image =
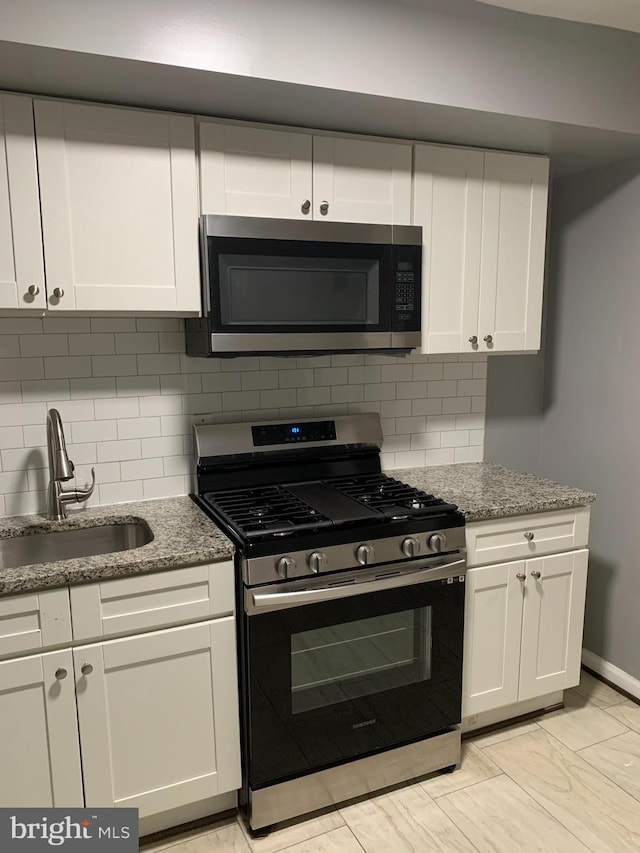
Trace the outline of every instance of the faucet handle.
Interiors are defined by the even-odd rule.
[[[76,502],[83,502],[89,499],[93,493],[96,485],[95,470],[92,466],[91,472],[92,476],[91,485],[84,488],[76,488],[69,493]]]

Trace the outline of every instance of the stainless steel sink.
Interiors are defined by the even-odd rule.
[[[117,552],[138,548],[153,541],[153,534],[146,524],[139,522],[130,522],[84,528],[29,534],[28,527],[21,536],[0,539],[0,569],[11,568]]]

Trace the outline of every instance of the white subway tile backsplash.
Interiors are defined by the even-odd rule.
[[[14,403],[18,403],[23,401],[23,397],[21,385],[20,381],[12,381],[10,382],[0,381],[0,405]]]
[[[122,481],[137,480],[142,480],[148,478],[162,477],[164,472],[163,460],[160,456],[155,458],[147,458],[136,460],[124,461],[120,463],[121,477]]]
[[[114,397],[116,394],[116,380],[112,377],[99,378],[95,377],[87,378],[73,378],[69,379],[70,390],[72,399],[94,399],[106,397]]]
[[[114,335],[111,333],[95,333],[91,334],[78,334],[69,336],[69,355],[106,355],[115,354],[115,346]]]
[[[0,378],[3,380],[24,380],[44,378],[45,374],[44,369],[44,362],[42,358],[21,358],[0,358]]]
[[[101,398],[94,403],[96,420],[112,420],[122,418],[136,418],[140,413],[140,406],[138,397],[117,397],[113,398]]]
[[[9,427],[0,427],[0,451],[6,449],[24,447],[23,436],[23,432],[21,426],[11,426]]]
[[[0,358],[9,358],[20,357],[20,352],[19,339],[18,335],[0,335]]]
[[[45,402],[35,402],[31,403],[21,403],[5,405],[0,405],[0,427],[19,425],[44,423],[46,419],[47,409]]]
[[[44,401],[49,402],[70,399],[70,388],[68,379],[52,379],[50,380],[32,380],[22,382],[22,395],[24,402],[29,402]]]
[[[138,332],[132,333],[115,333],[115,343],[116,353],[121,354],[139,354],[159,353],[159,344],[158,333],[152,332]]]
[[[141,458],[141,447],[139,439],[128,439],[130,440],[107,441],[101,442],[97,445],[98,461],[102,462],[121,461]]]
[[[358,354],[288,358],[278,356],[198,359],[184,355],[183,321],[175,318],[16,318],[0,319],[0,435],[0,514],[43,511],[47,473],[45,417],[47,408],[54,406],[61,411],[70,456],[75,462],[79,486],[89,481],[91,465],[96,467],[97,486],[92,503],[109,503],[188,492],[193,468],[192,424],[308,417],[326,417],[359,412],[380,412],[385,439],[381,463],[386,468],[481,460],[483,448],[487,356],[425,356],[418,353],[404,358]]]
[[[92,368],[91,357],[87,356],[49,356],[44,359],[44,374],[47,379],[88,377],[94,375],[99,375]]]
[[[69,354],[68,336],[65,334],[39,334],[35,335],[20,335],[20,353],[23,357],[46,356],[63,356]]]
[[[117,421],[117,429],[118,439],[142,438],[157,437],[161,435],[161,426],[159,417],[136,417]]]

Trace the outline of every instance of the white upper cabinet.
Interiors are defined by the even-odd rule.
[[[415,145],[413,223],[423,227],[423,352],[436,353],[494,352],[536,350],[540,345],[547,206],[548,160],[542,157],[423,145]]]
[[[33,107],[31,98],[21,96],[0,94],[0,308],[42,308],[46,306],[36,156],[33,120]]]
[[[358,137],[313,136],[309,133],[202,121],[199,123],[201,212],[279,218],[306,218],[373,223],[409,224],[411,220],[411,145],[362,139]]]
[[[482,226],[482,194],[484,153],[476,150],[422,145],[415,145],[414,223],[423,227],[422,336],[424,352],[454,353],[470,351],[469,337],[477,335]]]
[[[202,213],[285,218],[312,218],[312,136],[304,133],[267,129],[259,127],[200,121],[199,126],[200,158],[200,196]]]
[[[482,257],[478,331],[480,350],[497,352],[540,349],[540,339],[546,233],[549,162],[546,158],[487,151],[485,155],[484,178]]]
[[[313,140],[313,202],[314,218],[325,218],[329,220],[370,223],[388,223],[406,225],[411,223],[411,171],[412,155],[411,144],[372,141],[355,137],[316,136]]]
[[[162,113],[53,101],[35,101],[35,112],[48,308],[55,310],[161,312],[165,311],[198,312],[200,307],[197,230],[197,183],[193,118]]]

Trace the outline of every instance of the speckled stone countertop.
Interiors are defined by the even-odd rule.
[[[595,494],[492,463],[461,463],[434,467],[389,470],[389,475],[458,505],[468,522],[582,506],[592,503],[596,498]]]
[[[138,548],[119,552],[12,568],[0,568],[0,596],[71,584],[128,576],[151,571],[163,570],[230,559],[233,554],[233,545],[188,496],[82,509],[61,522],[53,522],[39,515],[0,518],[0,539],[19,535],[28,527],[30,534],[58,530],[94,527],[98,525],[142,521],[149,527],[154,537],[152,541]]]

